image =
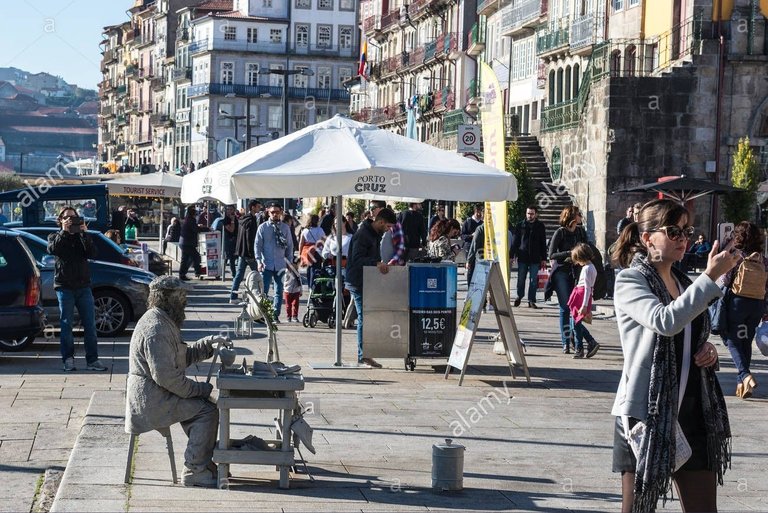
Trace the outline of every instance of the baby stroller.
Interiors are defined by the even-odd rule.
[[[331,267],[324,267],[316,273],[307,303],[307,310],[303,318],[303,323],[304,327],[316,327],[318,321],[325,323],[332,329],[335,328],[336,312],[335,304],[336,298],[335,270]]]

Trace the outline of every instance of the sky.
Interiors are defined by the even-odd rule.
[[[128,19],[125,11],[132,7],[133,0],[0,0],[0,67],[14,67],[33,73],[46,72],[63,78],[68,83],[91,89],[97,89],[97,85],[102,79],[100,64],[101,57],[99,44],[102,39],[103,27],[120,23]]]

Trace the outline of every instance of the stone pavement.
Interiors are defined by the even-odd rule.
[[[129,337],[101,342],[101,358],[112,365],[110,373],[61,373],[57,341],[35,344],[34,352],[0,356],[0,404],[6,407],[0,421],[0,511],[29,511],[40,474],[50,466],[68,467],[52,510],[57,511],[412,511],[445,510],[449,511],[618,510],[620,497],[620,481],[610,471],[613,421],[609,413],[622,364],[615,321],[596,318],[591,329],[603,348],[592,360],[575,360],[560,353],[556,306],[547,304],[543,310],[513,309],[524,341],[533,384],[510,377],[502,357],[492,354],[493,315],[483,316],[464,385],[459,387],[456,373],[447,380],[432,368],[445,360],[419,360],[415,372],[405,372],[402,360],[381,360],[385,369],[312,370],[308,363],[333,361],[334,335],[324,324],[310,330],[295,324],[282,324],[278,335],[282,361],[302,365],[307,384],[301,400],[313,409],[307,420],[313,427],[316,456],[303,449],[314,482],[305,474],[294,474],[289,491],[276,489],[278,474],[272,467],[232,466],[231,490],[190,489],[171,485],[169,464],[162,437],[155,432],[141,435],[132,485],[122,483],[128,440],[121,427]],[[734,434],[734,464],[719,491],[720,511],[768,510],[768,495],[766,445],[768,434],[760,428],[765,417],[766,394],[761,387],[749,402],[727,396]],[[194,283],[184,335],[188,341],[230,325],[240,310],[227,304],[227,287],[219,282]],[[438,495],[431,492],[431,446],[448,437],[466,446],[463,493]],[[273,412],[234,411],[232,435],[271,437]],[[238,355],[263,360],[266,340],[260,332],[251,339],[235,339]],[[727,394],[732,394],[735,371],[724,347],[718,343],[721,359],[721,381]],[[178,425],[173,430],[177,466],[181,470],[186,439]],[[354,361],[356,353],[354,330],[344,333],[344,360]],[[765,359],[758,352],[752,367],[758,381],[766,374]],[[206,363],[191,371],[204,381],[208,368]],[[679,502],[673,501],[665,510],[680,511]]]

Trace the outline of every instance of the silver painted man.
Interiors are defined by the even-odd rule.
[[[219,336],[208,336],[189,346],[183,342],[180,330],[184,320],[187,301],[185,285],[176,277],[160,276],[151,283],[147,311],[137,323],[130,344],[126,407],[126,433],[138,434],[180,423],[188,438],[183,479],[184,486],[202,486],[211,487],[216,485],[216,467],[212,460],[218,425],[218,413],[216,405],[208,399],[213,389],[211,383],[195,381],[186,376],[185,371],[188,366],[212,357],[216,346],[220,342],[229,344],[229,341]]]

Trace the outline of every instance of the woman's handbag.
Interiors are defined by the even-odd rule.
[[[758,325],[755,337],[756,343],[757,346],[763,356],[768,356],[768,322],[763,321]]]
[[[719,298],[709,306],[709,311],[711,323],[711,334],[720,335],[723,331],[727,329],[727,309],[730,292],[728,287],[722,285],[721,289],[723,296]]]
[[[305,243],[302,247],[300,251],[300,257],[302,266],[307,267],[311,266],[317,262],[321,262],[322,258],[318,249],[318,243]]]

